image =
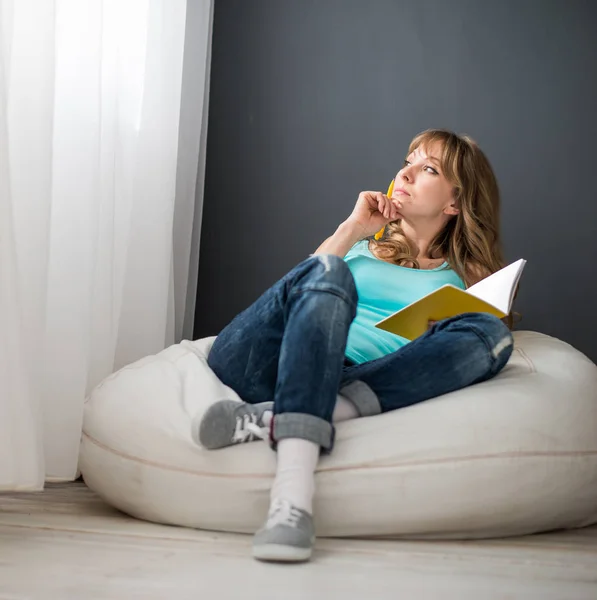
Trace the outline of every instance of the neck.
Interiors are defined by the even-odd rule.
[[[401,228],[408,239],[418,251],[417,258],[423,259],[440,258],[440,255],[432,256],[429,254],[430,246],[432,242],[445,225],[445,222],[440,223],[436,222],[430,223],[415,223],[411,221],[407,221],[403,219],[401,222]]]

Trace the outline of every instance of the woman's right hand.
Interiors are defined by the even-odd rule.
[[[347,220],[351,225],[359,229],[363,239],[372,236],[389,223],[401,217],[398,210],[399,208],[399,202],[388,197],[381,192],[371,191],[365,191],[360,193],[353,211]]]

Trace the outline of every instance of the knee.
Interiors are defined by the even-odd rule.
[[[339,291],[341,290],[350,302],[356,305],[357,299],[357,291],[353,276],[346,262],[341,258],[335,255],[329,254],[317,254],[310,256],[307,260],[311,267],[309,275],[312,285],[318,286],[319,285],[326,286]]]
[[[485,313],[474,313],[466,316],[465,320],[486,343],[498,370],[502,368],[507,362],[512,354],[514,342],[512,334],[504,322],[495,316]]]
[[[472,333],[481,341],[491,357],[496,372],[500,370],[508,361],[512,353],[514,344],[512,333],[503,321],[493,315],[486,313],[466,313],[449,320],[448,326],[465,329]]]

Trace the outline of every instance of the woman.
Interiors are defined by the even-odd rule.
[[[315,468],[321,451],[331,452],[334,440],[334,423],[402,408],[492,378],[504,367],[512,352],[511,332],[499,319],[487,314],[465,314],[431,324],[427,332],[412,342],[374,327],[374,323],[447,283],[466,288],[503,267],[499,235],[499,193],[495,177],[486,156],[470,138],[442,130],[428,130],[414,137],[390,198],[380,192],[362,192],[352,213],[312,256],[300,263],[229,324],[215,340],[207,361],[220,380],[236,391],[244,403],[225,399],[211,406],[193,429],[196,440],[209,450],[268,436],[277,454],[277,466],[267,521],[253,540],[253,556],[260,560],[301,561],[309,559],[314,541],[312,510]],[[378,241],[373,235],[385,226],[384,234]]]

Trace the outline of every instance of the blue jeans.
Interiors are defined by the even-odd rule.
[[[310,256],[285,275],[248,308],[233,319],[216,338],[208,356],[208,364],[222,382],[231,387],[247,403],[274,402],[274,417],[271,432],[272,445],[282,438],[303,438],[319,444],[325,452],[332,449],[334,438],[332,416],[338,392],[352,402],[361,416],[369,416],[409,406],[492,378],[505,366],[512,352],[513,342],[511,333],[499,319],[488,314],[470,313],[439,321],[424,334],[393,353],[359,365],[347,364],[345,353],[348,331],[356,313],[357,293],[352,275],[344,260],[334,255],[321,254]]]

